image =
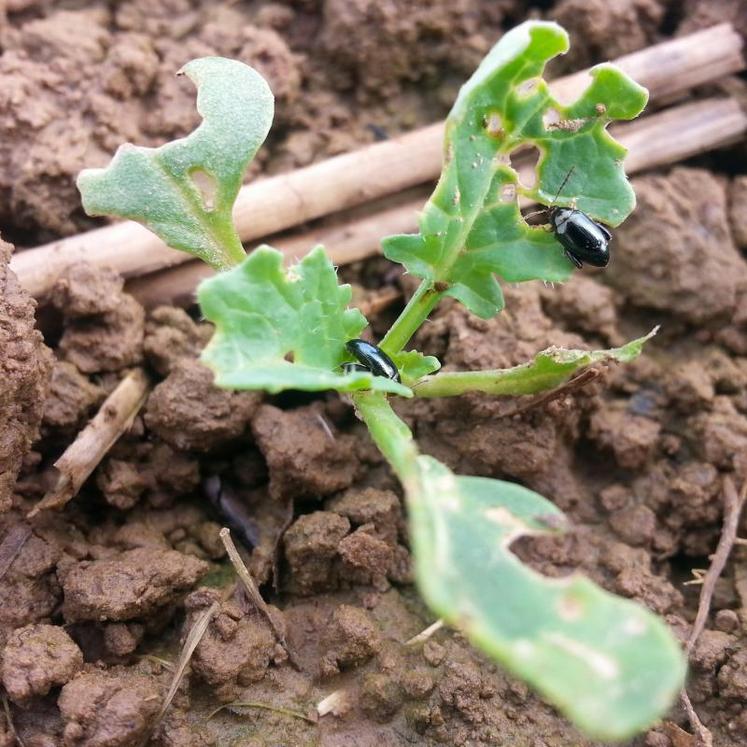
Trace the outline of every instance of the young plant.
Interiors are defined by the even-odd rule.
[[[664,623],[642,606],[610,594],[580,575],[548,579],[523,564],[509,549],[521,535],[560,532],[567,524],[555,505],[528,489],[500,480],[454,475],[443,463],[419,453],[408,428],[390,406],[388,395],[439,397],[472,392],[519,396],[557,387],[586,365],[603,360],[629,361],[639,354],[649,335],[616,349],[593,352],[552,348],[537,354],[534,360],[508,370],[437,373],[439,361],[404,347],[441,299],[450,295],[480,317],[490,318],[504,307],[499,281],[565,281],[574,268],[552,231],[527,225],[519,210],[520,195],[550,207],[571,205],[604,225],[617,226],[634,208],[635,198],[621,165],[626,150],[605,131],[610,121],[637,117],[647,101],[647,92],[610,64],[594,67],[586,93],[568,107],[555,101],[541,76],[548,60],[568,50],[567,34],[554,23],[526,22],[503,37],[463,87],[447,120],[442,175],[420,218],[420,232],[383,239],[384,253],[423,281],[380,345],[399,369],[401,382],[344,364],[354,361],[345,345],[368,325],[359,310],[349,308],[351,288],[338,284],[335,269],[322,247],[316,247],[295,266],[285,270],[280,252],[262,245],[245,258],[230,224],[230,211],[243,171],[268,130],[273,103],[265,82],[253,71],[237,62],[210,57],[190,62],[183,71],[196,82],[203,123],[191,136],[154,150],[123,145],[107,169],[83,171],[78,182],[87,212],[139,219],[172,246],[195,254],[223,271],[201,284],[197,295],[204,316],[215,324],[215,334],[202,355],[220,387],[269,391],[333,389],[350,393],[358,413],[404,486],[417,586],[433,611],[512,672],[525,679],[591,737],[621,740],[647,727],[666,711],[684,682],[685,662],[676,640]],[[528,145],[540,149],[536,187],[523,187],[511,163],[512,154]],[[212,182],[214,197],[209,201],[193,178],[198,171]],[[558,189],[573,169],[564,191]]]

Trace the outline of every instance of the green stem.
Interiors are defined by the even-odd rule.
[[[213,268],[217,271],[222,271],[231,269],[242,263],[247,256],[242,244],[232,225],[230,231],[221,231],[215,230],[214,234],[222,249],[220,260],[215,262]]]
[[[532,362],[508,369],[501,369],[461,372],[447,372],[421,379],[412,389],[417,397],[441,397],[456,396],[471,392],[480,392],[496,396],[516,396],[533,394],[555,388],[565,382],[577,370],[587,365],[589,361],[583,361],[578,364],[574,363],[561,365],[550,371],[532,371],[536,364]]]
[[[402,350],[421,325],[427,318],[442,297],[444,292],[436,290],[429,281],[423,280],[417,290],[381,342],[381,348],[390,355],[394,355]]]
[[[415,445],[412,434],[407,425],[396,415],[384,393],[368,391],[356,393],[352,395],[356,410],[367,426],[374,441],[405,486],[417,477],[417,460],[419,453]]]

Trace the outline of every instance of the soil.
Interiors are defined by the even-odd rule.
[[[14,744],[13,728],[27,747],[140,745],[197,746],[497,745],[592,745],[527,688],[478,654],[457,634],[443,629],[419,646],[404,643],[434,621],[413,589],[402,491],[345,400],[331,395],[269,397],[218,391],[196,357],[212,332],[190,309],[141,309],[114,273],[79,264],[60,277],[43,315],[46,343],[34,327],[35,307],[7,268],[10,245],[0,244],[0,675],[12,723],[0,724],[0,745]],[[506,402],[475,395],[453,401],[398,401],[422,448],[460,472],[515,480],[553,499],[574,523],[568,534],[519,542],[515,552],[542,572],[556,576],[579,569],[614,593],[639,600],[664,617],[684,640],[695,616],[698,587],[684,583],[707,564],[721,533],[723,479],[747,480],[747,173],[742,146],[634,179],[640,207],[615,233],[614,262],[607,272],[583,272],[561,287],[505,287],[507,310],[491,321],[476,320],[455,303],[443,303],[415,341],[450,369],[514,366],[548,346],[615,346],[660,324],[662,329],[635,364],[609,368],[594,383],[538,408],[505,418]],[[267,76],[277,97],[277,125],[252,172],[281,172],[434,120],[446,113],[458,86],[501,32],[526,17],[556,18],[570,30],[574,50],[555,69],[585,66],[727,18],[744,25],[744,4],[650,0],[530,2],[526,0],[303,0],[211,3],[206,0],[136,0],[126,3],[8,0],[0,27],[0,232],[21,249],[95,225],[81,210],[73,179],[81,167],[103,165],[123,140],[152,146],[187,132],[197,123],[192,89],[172,74],[190,58],[214,53],[245,59]],[[711,615],[692,657],[688,692],[717,747],[747,742],[747,553],[738,546],[716,589]],[[138,418],[63,512],[23,518],[56,479],[52,465],[127,370],[143,366],[155,385]],[[233,588],[234,576],[217,533],[228,522],[269,605],[269,620]],[[214,603],[218,606],[164,720],[157,717],[186,634]],[[686,715],[675,707],[662,724],[629,743],[643,747],[692,747]],[[341,269],[342,277],[371,291],[388,282],[412,287],[379,258]],[[334,712],[315,722],[314,706],[335,691]],[[374,331],[383,330],[393,309],[372,320]]]

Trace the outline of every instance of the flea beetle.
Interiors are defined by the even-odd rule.
[[[346,364],[345,372],[366,370],[377,376],[382,376],[400,383],[400,376],[397,367],[388,355],[376,345],[360,339],[351,339],[346,344],[347,350],[358,360],[360,364]]]
[[[609,230],[603,225],[594,221],[582,211],[572,208],[553,206],[548,209],[551,228],[556,238],[563,247],[566,255],[575,266],[580,269],[585,263],[595,267],[606,267],[610,259],[609,242],[613,236]],[[568,181],[575,167],[572,167],[563,180],[553,200],[555,202]]]

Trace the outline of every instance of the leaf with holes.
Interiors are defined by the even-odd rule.
[[[571,176],[557,200],[557,205],[574,205],[598,221],[615,227],[631,212],[636,201],[621,164],[627,151],[605,131],[610,121],[637,117],[647,101],[647,91],[609,63],[592,68],[590,86],[576,102],[567,107],[554,100],[541,76],[547,61],[568,49],[567,33],[555,23],[528,21],[504,35],[462,89],[446,121],[445,158],[440,181],[421,215],[418,234],[393,236],[383,240],[384,253],[389,259],[404,264],[410,273],[448,288],[447,292],[483,318],[490,318],[503,307],[503,297],[495,275],[510,283],[529,280],[565,281],[573,268],[553,234],[541,227],[529,227],[520,213],[518,198],[523,195],[550,205],[567,174]],[[538,186],[530,188],[521,185],[510,156],[529,146],[539,149]]]
[[[273,96],[265,80],[252,68],[238,61],[217,57],[205,57],[188,62],[181,71],[198,86],[197,109],[204,120],[191,135],[154,149],[126,144],[120,147],[107,169],[85,169],[76,180],[88,215],[111,215],[140,221],[172,247],[195,255],[216,269],[224,269],[239,263],[245,255],[232,221],[232,208],[246,169],[266,137],[273,119]]]
[[[419,455],[411,434],[383,396],[370,392],[353,395],[356,406],[377,444],[402,481],[406,494],[415,577],[421,594],[436,614],[510,671],[524,679],[591,736],[611,741],[627,738],[649,726],[670,708],[685,679],[685,659],[673,634],[659,618],[640,605],[612,595],[579,574],[548,579],[522,562],[509,548],[521,536],[558,532],[569,528],[563,513],[547,499],[521,486],[495,479],[457,476],[436,459]]]
[[[274,393],[288,389],[316,391],[330,389],[347,392],[370,389],[412,396],[410,388],[391,380],[365,372],[343,373],[342,364],[351,359],[345,348],[346,341],[358,337],[368,322],[358,309],[347,309],[352,293],[350,285],[338,285],[335,269],[322,247],[316,247],[297,264],[286,271],[282,266],[283,254],[267,246],[260,246],[237,267],[204,281],[198,289],[198,298],[203,315],[216,326],[214,336],[202,354],[202,360],[213,369],[219,386],[231,389],[257,389]]]
[[[668,711],[684,682],[685,660],[677,641],[663,621],[642,606],[608,593],[580,574],[548,579],[525,565],[510,551],[510,544],[520,536],[550,532],[565,526],[564,516],[552,503],[524,487],[503,481],[476,477],[456,477],[443,465],[430,457],[418,458],[422,493],[408,495],[416,577],[422,594],[434,611],[512,672],[526,680],[588,734],[607,741],[627,738],[643,730]]]
[[[552,347],[539,352],[532,361],[507,369],[471,371],[448,371],[435,376],[426,376],[413,385],[415,394],[421,397],[436,397],[455,396],[471,392],[480,392],[496,396],[517,396],[534,394],[552,389],[564,383],[575,373],[593,364],[611,361],[623,363],[632,361],[641,354],[644,344],[656,334],[658,327],[644,336],[633,340],[620,347],[593,351]]]

